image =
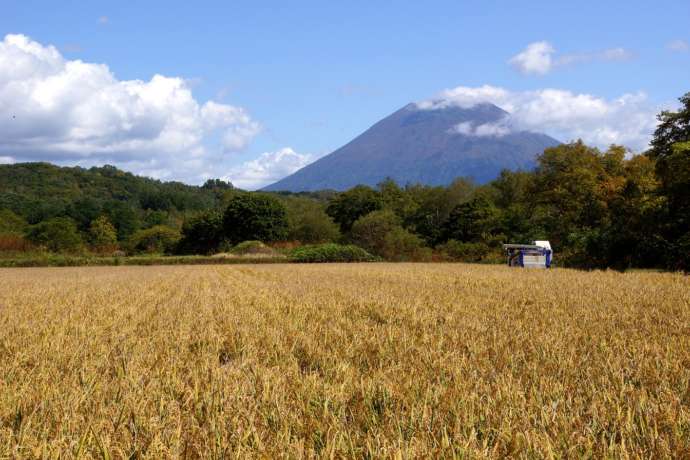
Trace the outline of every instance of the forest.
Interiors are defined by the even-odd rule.
[[[394,261],[456,261],[492,263],[502,261],[502,244],[508,242],[526,243],[539,239],[551,240],[558,266],[585,268],[652,268],[690,270],[690,93],[680,98],[680,110],[661,112],[649,151],[634,156],[623,146],[613,145],[603,151],[577,141],[544,150],[532,171],[504,171],[493,181],[480,185],[461,177],[444,187],[383,181],[376,187],[358,186],[344,192],[326,191],[304,193],[243,191],[215,178],[200,186],[142,178],[110,166],[89,168],[60,167],[44,163],[0,165],[0,257],[17,257],[38,253],[110,255],[155,254],[212,254],[229,251],[245,241],[259,241],[279,249],[325,244],[355,245],[377,258]]]

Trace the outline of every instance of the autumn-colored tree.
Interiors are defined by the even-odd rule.
[[[100,216],[91,222],[89,229],[89,241],[96,250],[101,250],[113,247],[117,244],[117,233],[115,228],[106,216]]]

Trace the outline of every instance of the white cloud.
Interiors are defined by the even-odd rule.
[[[420,109],[437,109],[455,106],[466,108],[470,108],[482,103],[489,102],[499,104],[491,101],[500,101],[505,104],[510,98],[510,92],[502,88],[489,85],[484,85],[480,87],[469,87],[459,86],[455,88],[445,90],[439,94],[437,98],[416,103]]]
[[[55,47],[42,45],[23,35],[7,35],[0,43],[0,120],[9,120],[0,124],[0,153],[14,156],[17,161],[40,160],[86,165],[109,162],[140,173],[194,181],[216,170],[218,165],[229,153],[243,150],[261,128],[242,108],[210,101],[202,104],[193,97],[189,83],[181,78],[156,75],[149,80],[118,80],[106,65],[65,59]]]
[[[210,129],[225,129],[222,139],[222,144],[226,152],[232,152],[244,149],[252,138],[258,134],[260,130],[260,125],[256,122],[252,121],[248,114],[242,109],[232,106],[209,101],[201,108],[201,116],[206,125]]]
[[[511,130],[509,126],[503,121],[495,123],[487,123],[476,125],[471,122],[464,122],[460,123],[453,128],[452,132],[474,137],[502,137],[508,134],[510,134]]]
[[[555,51],[552,45],[545,41],[530,43],[526,49],[521,52],[510,59],[509,63],[520,72],[524,74],[534,74],[543,75],[549,72],[552,67],[552,55]]]
[[[618,47],[595,52],[565,54],[557,57],[554,61],[553,66],[555,68],[576,64],[585,63],[594,61],[611,62],[620,62],[632,59],[634,55],[631,51]]]
[[[618,47],[605,50],[598,53],[594,53],[593,55],[595,59],[599,59],[607,61],[623,61],[628,60],[633,58],[633,53],[630,51],[623,48]]]
[[[677,39],[670,42],[666,45],[667,49],[677,52],[686,52],[690,51],[690,44],[686,41],[681,39]]]
[[[656,125],[656,115],[660,107],[654,107],[643,93],[624,95],[615,99],[607,99],[587,94],[577,94],[566,90],[550,89],[518,92],[486,85],[481,87],[459,87],[443,91],[437,98],[416,104],[422,109],[436,109],[454,106],[469,108],[482,103],[492,103],[510,113],[508,120],[502,120],[499,125],[503,129],[511,131],[532,131],[545,133],[566,142],[580,138],[588,143],[604,148],[613,143],[624,145],[636,151],[640,151],[646,148]],[[477,127],[469,126],[474,134]],[[485,132],[489,133],[492,130],[487,128]]]
[[[15,159],[9,156],[0,156],[0,164],[10,164],[15,163]]]
[[[616,61],[625,61],[633,58],[633,53],[627,49],[619,47],[606,49],[601,51],[576,53],[557,55],[554,47],[548,41],[541,41],[529,44],[524,50],[511,58],[509,62],[515,69],[524,74],[544,75],[557,68],[575,64],[597,61],[609,62]]]
[[[244,163],[232,169],[223,179],[231,182],[236,186],[245,189],[253,190],[268,185],[289,175],[300,169],[315,160],[314,156],[306,154],[299,154],[289,147],[273,152],[268,152],[261,154],[258,158]]]
[[[101,24],[105,24],[109,23],[109,17],[104,15],[98,18],[98,23]]]
[[[471,135],[473,134],[473,130],[472,123],[470,122],[463,122],[458,124],[451,130],[454,132],[461,134],[467,135]]]

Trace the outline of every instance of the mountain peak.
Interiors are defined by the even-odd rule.
[[[481,184],[496,177],[502,169],[528,169],[533,167],[536,155],[560,142],[546,135],[529,132],[513,132],[509,125],[509,113],[493,104],[483,103],[468,107],[434,104],[427,108],[411,102],[377,123],[346,145],[289,176],[265,188],[272,191],[306,191],[324,189],[344,190],[359,184],[375,185],[388,176],[400,184],[419,183],[431,185],[446,185],[459,176],[471,177]]]

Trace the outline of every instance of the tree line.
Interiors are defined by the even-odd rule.
[[[71,171],[78,177],[77,185],[63,180],[41,180],[41,185],[14,182],[13,190],[0,193],[0,249],[65,251],[202,254],[222,252],[243,241],[258,240],[268,244],[289,241],[301,244],[332,242],[354,244],[386,260],[455,260],[479,262],[502,261],[501,243],[550,239],[559,265],[572,267],[624,269],[634,267],[688,270],[690,266],[690,92],[681,98],[681,110],[662,112],[649,151],[634,156],[623,147],[614,145],[603,151],[579,141],[547,149],[537,158],[537,167],[531,171],[504,171],[489,184],[479,185],[460,177],[448,186],[404,185],[385,179],[376,187],[358,186],[344,192],[286,193],[244,192],[220,180],[209,180],[202,188],[138,178],[110,167]],[[125,178],[115,187],[106,188],[103,178]],[[76,193],[90,187],[100,193]],[[52,194],[46,187],[59,188]]]

